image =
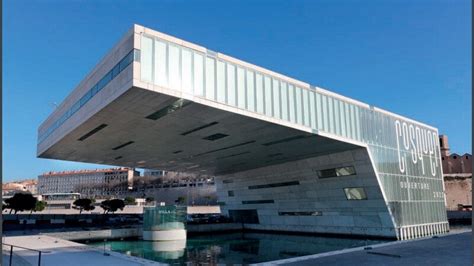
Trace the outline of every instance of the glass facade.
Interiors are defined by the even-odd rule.
[[[132,61],[138,59],[138,54],[136,50],[132,50],[117,63],[110,71],[85,93],[86,94],[73,104],[70,108],[66,110],[60,118],[55,121],[45,130],[39,134],[38,139],[38,144],[41,143],[69,118],[74,114],[100,91],[111,81],[130,65]],[[150,68],[153,62],[152,58],[144,58],[145,62],[142,62],[144,66]],[[143,43],[143,48],[148,50],[152,43],[145,40],[145,43]],[[149,76],[142,76],[141,78],[149,82],[151,75]]]
[[[186,48],[155,37],[143,35],[141,55],[141,79],[157,85],[168,87],[191,95],[233,106],[238,108],[309,128],[314,132],[336,137],[342,141],[346,140],[366,144],[381,185],[384,195],[397,227],[421,224],[442,223],[447,221],[445,207],[438,135],[437,130],[428,126],[328,92],[323,90],[292,83],[275,75],[264,73],[250,67],[219,58],[212,53],[208,54]],[[168,71],[159,69],[166,65],[167,61]]]
[[[156,206],[151,207],[144,207],[143,222],[143,231],[157,231],[164,230],[181,229],[185,229],[186,221],[187,208],[184,206]]]

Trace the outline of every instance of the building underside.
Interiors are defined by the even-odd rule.
[[[38,156],[44,158],[185,172],[215,176],[219,201],[225,214],[253,229],[379,236],[406,239],[446,232],[449,228],[447,224],[437,130],[429,126],[350,99],[161,33],[135,25],[41,126],[39,130]]]

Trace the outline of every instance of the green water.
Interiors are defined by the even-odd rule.
[[[103,248],[105,242],[105,248],[114,251],[159,262],[171,264],[184,264],[188,263],[195,264],[243,264],[264,262],[314,254],[386,242],[386,240],[370,240],[343,238],[274,234],[260,233],[234,233],[230,234],[226,234],[199,236],[189,237],[186,241],[170,242],[157,242],[137,240],[127,241],[114,241],[91,243],[92,246]]]

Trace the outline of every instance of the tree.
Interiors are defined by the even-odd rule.
[[[119,199],[114,199],[110,200],[103,200],[100,206],[103,210],[104,208],[104,214],[107,213],[111,212],[113,213],[119,209],[121,210],[125,207],[125,203],[123,200]]]
[[[13,210],[15,214],[19,211],[30,211],[34,209],[36,205],[37,199],[36,197],[33,197],[31,193],[17,193],[12,197],[10,198],[5,200],[5,203],[9,206],[6,208],[10,208],[10,215]]]
[[[94,209],[95,208],[92,204],[93,202],[91,199],[87,198],[80,198],[82,199],[78,199],[73,202],[73,208],[75,209],[79,209],[80,211],[81,214],[83,210],[89,211]]]
[[[125,198],[124,201],[126,205],[135,205],[136,203],[136,199],[133,197],[129,196]]]
[[[180,196],[176,201],[175,199],[175,203],[181,205],[186,203],[186,197],[182,196]]]
[[[31,210],[36,212],[39,211],[43,211],[45,208],[47,204],[45,201],[37,201],[35,206],[34,210]]]

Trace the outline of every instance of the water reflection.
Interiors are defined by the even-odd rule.
[[[156,242],[136,240],[137,241],[112,241],[107,243],[106,247],[114,251],[119,252],[160,262],[173,264],[196,263],[205,263],[209,264],[224,263],[231,264],[254,263],[269,261],[288,258],[307,255],[384,242],[383,240],[371,240],[325,237],[291,235],[256,233],[234,233],[210,236],[199,236],[191,237],[183,241],[170,241]],[[92,244],[100,247],[104,243]]]

